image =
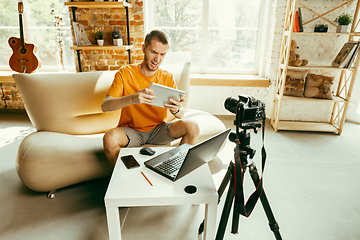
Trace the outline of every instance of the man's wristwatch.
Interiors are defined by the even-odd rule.
[[[176,113],[170,112],[174,115],[175,115],[180,112],[180,108],[179,107],[178,111],[174,112]]]

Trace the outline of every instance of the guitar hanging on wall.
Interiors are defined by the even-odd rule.
[[[9,38],[8,42],[13,51],[13,53],[9,60],[9,64],[12,70],[21,73],[32,73],[41,66],[40,62],[35,54],[37,47],[33,44],[24,42],[23,31],[22,19],[23,9],[23,2],[19,2],[18,5],[19,18],[20,32],[20,38],[13,37]]]

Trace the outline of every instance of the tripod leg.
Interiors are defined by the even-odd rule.
[[[222,195],[227,186],[229,181],[232,176],[234,166],[233,162],[230,162],[228,169],[224,177],[218,190],[218,202],[219,204]],[[198,234],[202,234],[204,229],[204,219],[203,221],[200,225],[198,230]]]
[[[277,222],[276,221],[267,198],[265,192],[264,188],[263,191],[261,195],[260,194],[260,199],[264,210],[268,219],[270,228],[273,232],[277,240],[282,240],[282,238],[279,231],[279,226]],[[252,164],[249,168],[249,171],[251,175],[251,177],[256,187],[258,185],[259,181],[259,176],[255,165]]]
[[[233,211],[233,215],[232,228],[231,233],[233,234],[237,234],[238,232],[240,213],[239,215],[238,210],[237,212],[234,206]]]
[[[273,232],[277,240],[282,240],[282,238],[279,231],[279,226],[275,219],[275,218],[271,209],[265,193],[264,190],[260,197],[261,202],[265,212],[268,219],[270,228]]]
[[[231,208],[234,198],[234,182],[233,177],[230,182],[230,184],[225,202],[223,210],[219,224],[218,231],[217,230],[216,240],[221,240],[223,239],[230,212]]]
[[[230,162],[228,169],[224,177],[218,190],[218,204],[220,201],[221,197],[223,193],[226,188],[226,187],[232,176],[234,169],[234,163],[232,162]]]

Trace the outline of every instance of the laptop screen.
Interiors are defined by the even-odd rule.
[[[221,148],[224,143],[226,138],[232,129],[228,129],[190,148],[186,157],[186,160],[183,165],[179,171],[177,178],[178,179],[183,176],[197,168],[213,159],[217,154]]]

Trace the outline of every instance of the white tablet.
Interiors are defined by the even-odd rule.
[[[162,85],[154,83],[153,83],[148,87],[151,89],[153,89],[156,99],[151,103],[148,104],[157,106],[161,107],[164,107],[164,104],[169,102],[169,98],[173,98],[177,100],[180,100],[180,96],[184,96],[186,93],[186,92],[176,89],[172,88]]]

